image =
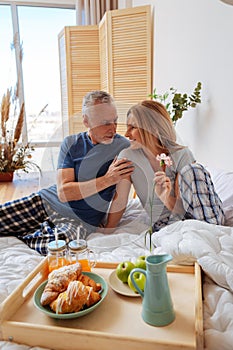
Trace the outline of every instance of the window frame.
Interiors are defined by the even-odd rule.
[[[73,0],[63,0],[65,1],[59,0],[61,1],[53,0],[45,0],[39,1],[33,0],[23,1],[19,0],[9,1],[5,0],[7,1],[0,1],[0,5],[10,5],[14,3],[15,4],[21,6],[26,6],[45,7],[52,7],[61,8],[74,9],[75,7],[75,1]]]

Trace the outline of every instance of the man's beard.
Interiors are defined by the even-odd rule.
[[[112,143],[114,138],[110,138],[112,139],[109,139],[101,141],[102,144],[111,144]]]

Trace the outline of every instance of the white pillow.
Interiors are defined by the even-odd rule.
[[[211,177],[213,181],[215,189],[221,200],[223,204],[223,209],[233,206],[233,172],[226,172],[222,170],[218,169],[209,169],[207,168],[211,175]]]
[[[214,184],[215,189],[221,200],[223,205],[223,209],[225,214],[226,220],[225,225],[228,226],[233,226],[233,172],[227,172],[223,170],[217,169],[209,169],[207,166],[207,170],[210,172],[212,180]]]
[[[224,208],[224,212],[226,220],[225,222],[225,226],[232,226],[233,228],[233,204],[232,206],[226,207]]]

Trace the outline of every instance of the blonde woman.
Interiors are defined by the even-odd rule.
[[[105,226],[105,233],[109,232],[116,227],[122,216],[127,204],[130,188],[132,183],[142,205],[152,219],[153,227],[153,231],[157,231],[161,228],[178,220],[191,219],[195,219],[216,224],[224,224],[224,214],[222,208],[222,204],[214,189],[212,181],[208,172],[201,164],[197,164],[193,155],[189,148],[178,144],[176,140],[176,133],[171,118],[163,105],[155,101],[146,100],[130,108],[127,114],[127,131],[125,135],[130,139],[131,146],[120,153],[118,158],[126,158],[132,162],[134,167],[133,173],[126,179],[124,179],[118,183],[115,196],[109,211],[107,222]],[[172,164],[163,171],[157,158],[160,154],[165,154]]]

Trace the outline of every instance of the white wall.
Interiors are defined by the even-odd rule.
[[[178,121],[176,127],[178,132],[184,143],[190,147],[199,162],[212,167],[233,171],[233,77],[233,7],[218,0],[153,0],[149,1],[133,0],[133,6],[151,4],[154,12],[154,56],[153,87],[157,88],[158,92],[164,92],[172,86],[183,92],[191,93],[197,82],[201,81],[203,86],[202,91],[202,104],[196,109],[184,113],[183,119]]]

